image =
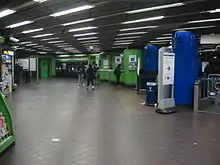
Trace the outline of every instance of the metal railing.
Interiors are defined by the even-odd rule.
[[[211,75],[207,77],[209,78],[202,78],[196,81],[194,85],[194,103],[193,110],[198,112],[202,112],[216,114],[220,114],[220,95],[218,87],[215,86],[220,83],[220,75]]]

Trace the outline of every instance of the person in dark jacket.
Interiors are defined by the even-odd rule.
[[[77,70],[78,76],[78,86],[84,85],[84,78],[85,66],[84,65],[80,63],[78,66]]]
[[[121,71],[121,64],[119,64],[116,68],[114,72],[115,75],[117,80],[117,85],[121,84],[120,83]]]
[[[86,72],[87,76],[87,90],[89,87],[91,83],[92,86],[92,90],[94,90],[94,81],[95,71],[91,64],[90,64]]]

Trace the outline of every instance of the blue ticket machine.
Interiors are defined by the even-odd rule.
[[[156,82],[147,82],[146,85],[146,105],[153,106],[156,104],[157,104],[157,97],[158,91],[158,87]]]

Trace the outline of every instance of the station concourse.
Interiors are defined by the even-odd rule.
[[[220,37],[219,22],[220,4],[213,0],[138,0],[35,0],[0,0],[0,165],[169,165],[220,165],[220,132],[218,128],[220,121]]]

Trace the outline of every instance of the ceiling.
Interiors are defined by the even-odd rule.
[[[48,0],[44,2],[35,2],[43,0],[0,0],[0,13],[6,9],[10,9],[17,12],[1,18],[0,25],[2,34],[6,36],[12,36],[20,40],[21,44],[18,51],[25,51],[35,53],[48,54],[81,53],[122,50],[127,47],[136,48],[142,48],[148,43],[158,44],[161,45],[170,43],[170,35],[177,29],[193,27],[200,27],[191,31],[201,34],[220,33],[220,13],[217,9],[214,13],[206,12],[220,8],[220,3],[215,0],[126,0]],[[28,24],[14,28],[6,28],[7,26],[24,21],[32,21]],[[55,13],[68,10],[72,8],[72,13],[60,16],[50,16]],[[209,19],[219,19],[206,22],[193,23],[189,24],[189,21],[206,20]],[[35,32],[23,34],[29,30],[36,30]],[[71,23],[69,26],[63,26],[67,23]],[[141,19],[146,19],[141,22],[137,22]],[[146,9],[141,12],[138,9]],[[76,9],[81,10],[76,13]],[[173,6],[169,8],[170,3]],[[72,28],[72,32],[68,31]],[[49,36],[41,36],[45,34]],[[132,23],[131,21],[137,21]],[[131,28],[137,28],[132,30]],[[163,42],[159,40],[164,40]]]

